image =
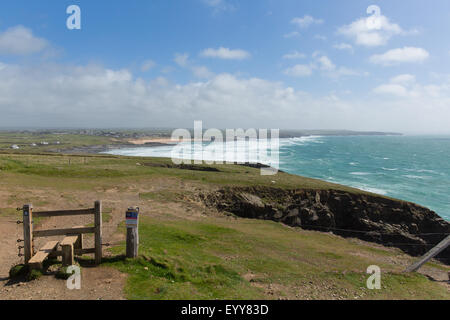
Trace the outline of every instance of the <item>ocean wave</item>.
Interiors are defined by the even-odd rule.
[[[412,179],[420,179],[422,180],[430,178],[426,176],[408,175],[403,175],[403,177],[404,177]]]
[[[364,186],[355,186],[355,188],[368,192],[369,192],[382,195],[387,195],[388,193],[387,191],[382,189],[370,187]]]
[[[397,168],[386,168],[382,167],[383,170],[390,171],[396,171],[399,169]]]
[[[321,140],[322,136],[305,136],[303,137],[296,137],[292,138],[280,139],[280,145],[287,146],[301,146],[308,145],[312,143],[316,143],[320,144],[325,143]]]
[[[373,173],[365,172],[353,172],[349,173],[352,175],[363,176],[370,175]]]
[[[428,169],[403,169],[406,171],[410,172],[425,173],[435,173],[436,175],[436,171]]]

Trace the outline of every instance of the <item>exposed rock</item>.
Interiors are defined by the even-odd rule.
[[[182,164],[176,165],[178,164],[160,163],[145,163],[142,165],[150,167],[156,167],[167,168],[185,170],[197,171],[214,172],[220,172],[220,170],[214,167],[212,167],[201,165]]]
[[[209,206],[215,207],[220,210],[230,212],[240,217],[270,220],[281,222],[287,225],[307,229],[330,232],[346,237],[352,237],[389,246],[396,247],[412,255],[421,255],[425,253],[438,243],[450,233],[450,223],[441,218],[434,212],[421,206],[408,202],[367,194],[355,194],[347,192],[334,190],[288,190],[270,187],[244,187],[240,188],[228,188],[202,196],[204,202]],[[448,248],[437,257],[447,264],[450,260],[450,248]]]

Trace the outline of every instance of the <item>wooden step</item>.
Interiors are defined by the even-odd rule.
[[[62,265],[65,266],[69,266],[74,264],[74,249],[81,249],[81,243],[82,239],[81,235],[74,235],[70,236],[66,236],[62,241],[60,244],[62,249]]]
[[[78,240],[79,236],[67,236],[69,237],[65,237],[61,242],[60,245],[63,246],[70,245],[74,245]]]
[[[78,237],[78,241],[74,243],[74,249],[76,250],[83,249],[84,235],[81,233],[76,233],[72,234],[68,234],[68,236],[77,235]],[[83,228],[83,226],[75,226],[74,229],[78,229]]]
[[[31,258],[28,263],[31,269],[42,269],[44,260],[52,253],[56,250],[59,243],[58,241],[51,241],[49,242],[48,242]]]

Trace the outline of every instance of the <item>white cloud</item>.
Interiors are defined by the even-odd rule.
[[[200,78],[210,78],[214,76],[214,73],[210,71],[207,67],[203,66],[194,65],[189,59],[189,54],[185,53],[184,54],[176,53],[174,59],[175,63],[179,65],[180,67],[188,69],[192,72],[195,77]]]
[[[296,31],[294,31],[283,35],[284,38],[291,38],[300,36],[300,33]]]
[[[391,78],[390,82],[392,83],[399,84],[408,84],[413,83],[416,81],[416,77],[414,75],[408,74],[402,74],[395,77]]]
[[[251,55],[247,51],[240,49],[236,49],[232,50],[228,48],[221,47],[217,49],[209,48],[204,50],[201,54],[201,56],[205,57],[232,60],[241,60],[248,59]]]
[[[391,95],[399,97],[417,97],[420,86],[416,85],[416,76],[409,74],[402,74],[391,78],[388,83],[380,85],[373,90],[375,93],[385,95]]]
[[[192,127],[194,120],[204,120],[205,127],[232,128],[244,127],[267,128],[315,128],[367,130],[448,132],[448,120],[450,116],[450,77],[442,83],[419,86],[413,83],[408,89],[417,91],[418,95],[391,98],[388,94],[373,99],[369,96],[358,97],[347,93],[343,99],[338,93],[315,95],[275,82],[257,78],[242,78],[227,74],[218,74],[207,80],[177,84],[160,77],[147,81],[135,77],[127,70],[115,70],[94,66],[68,66],[52,64],[34,68],[6,65],[0,71],[0,126],[25,126],[60,127],[62,122],[65,126],[78,127],[182,127]]]
[[[346,67],[339,66],[341,67],[336,66],[328,56],[324,55],[319,52],[316,52],[312,54],[313,60],[309,65],[303,64],[299,64],[284,70],[284,74],[291,76],[298,77],[304,77],[312,75],[315,70],[319,71],[321,75],[327,77],[331,79],[337,79],[342,77],[355,76],[361,76],[365,74]]]
[[[333,46],[335,49],[342,50],[347,50],[351,52],[352,54],[354,51],[353,46],[349,44],[345,43],[338,43],[340,44],[336,44]]]
[[[305,15],[303,18],[297,17],[291,20],[291,23],[296,25],[300,27],[301,28],[307,28],[312,25],[314,24],[319,25],[317,24],[322,24],[324,21],[321,19],[316,19],[309,15]]]
[[[384,84],[377,87],[374,90],[375,93],[384,94],[389,94],[398,96],[403,97],[407,97],[408,93],[407,89],[403,86],[399,84],[390,83],[388,84]]]
[[[197,78],[201,78],[205,79],[212,78],[214,75],[214,73],[210,71],[207,67],[203,66],[193,66],[191,69],[194,74]]]
[[[156,66],[156,63],[152,60],[148,60],[144,61],[141,67],[141,71],[143,72],[147,72],[148,71]]]
[[[182,67],[186,67],[188,64],[189,54],[185,53],[184,54],[176,53],[175,56],[174,60],[176,63],[177,64]]]
[[[283,55],[283,59],[302,59],[306,58],[306,55],[297,51],[294,51],[287,54]]]
[[[47,48],[49,44],[46,39],[39,38],[34,36],[31,30],[23,26],[20,25],[15,27],[10,28],[0,34],[0,54],[23,55],[27,55],[40,52]]]
[[[336,68],[336,67],[332,62],[327,56],[321,56],[317,58],[317,62],[320,64],[320,68],[323,70],[335,70]]]
[[[401,63],[420,63],[424,61],[429,58],[429,53],[425,49],[413,47],[405,47],[403,48],[399,48],[390,50],[383,54],[378,55],[374,55],[370,57],[370,61],[375,64],[380,64],[386,66],[393,65]]]
[[[324,56],[320,56],[317,60],[318,66],[322,73],[322,75],[335,80],[343,77],[356,76],[360,76],[365,75],[365,74],[347,67],[342,67],[344,66],[337,67],[328,57]]]
[[[284,74],[295,77],[306,77],[312,75],[312,71],[313,69],[311,66],[302,64],[298,64],[294,66],[289,68],[284,71]]]
[[[340,34],[354,40],[355,44],[363,46],[371,47],[385,45],[392,36],[406,34],[406,32],[397,24],[390,22],[388,18],[382,15],[378,17],[373,17],[361,18],[348,25],[343,26],[338,29],[338,34]]]

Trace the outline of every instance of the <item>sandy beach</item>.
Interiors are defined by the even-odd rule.
[[[156,138],[148,137],[144,137],[144,138],[129,140],[128,139],[128,143],[136,145],[143,145],[152,143],[171,144],[176,144],[177,142],[168,137],[160,138],[161,137]]]

